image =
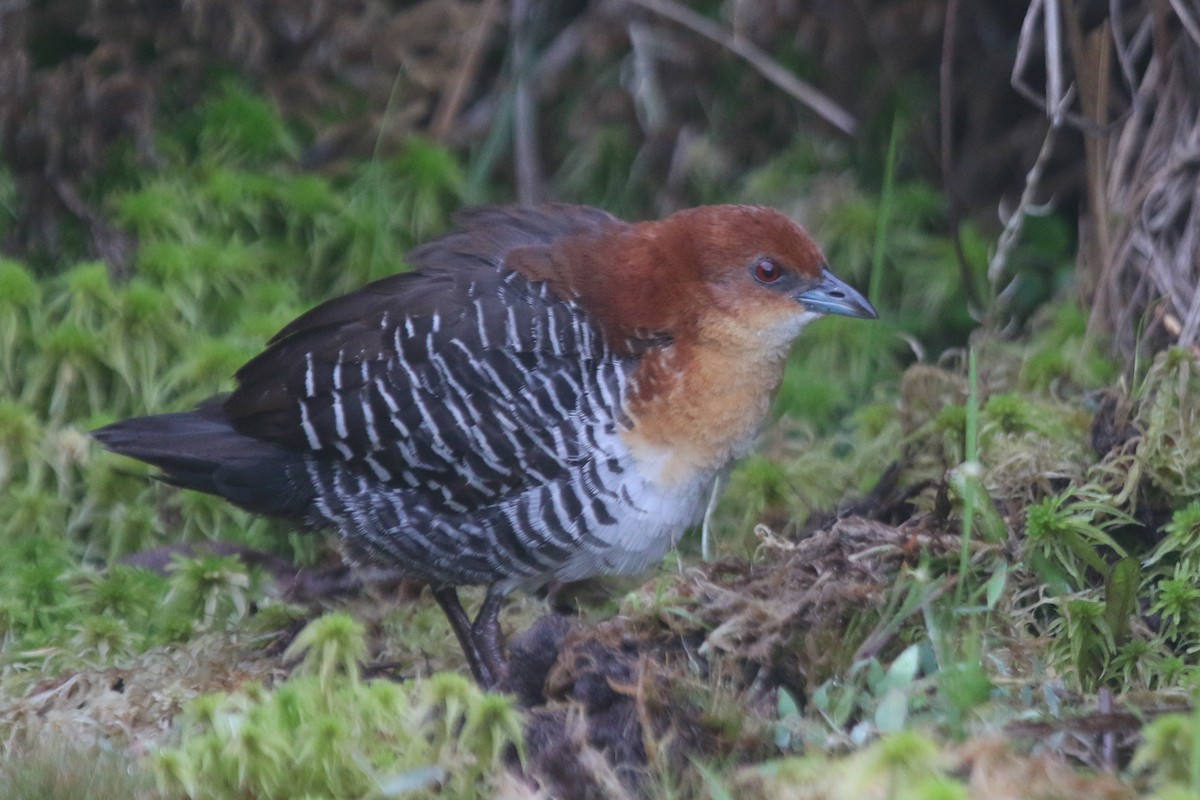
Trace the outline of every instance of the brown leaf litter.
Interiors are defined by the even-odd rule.
[[[507,686],[528,710],[529,771],[555,796],[610,798],[642,795],[658,768],[677,776],[690,758],[747,761],[771,756],[774,748],[762,721],[773,717],[781,685],[801,696],[854,653],[831,644],[842,639],[850,617],[868,606],[882,607],[895,573],[913,550],[906,545],[910,537],[920,538],[923,548],[949,552],[958,537],[922,530],[920,522],[900,529],[852,516],[794,543],[767,537],[762,548],[770,555],[757,565],[731,560],[693,567],[664,589],[653,581],[625,601],[625,613],[593,626],[564,616],[546,616],[513,640],[510,651],[511,676]]]

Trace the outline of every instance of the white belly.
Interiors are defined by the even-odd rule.
[[[554,571],[554,577],[563,581],[577,580],[600,574],[634,575],[647,571],[660,561],[677,542],[687,528],[700,522],[717,475],[706,471],[683,476],[671,467],[669,454],[641,454],[643,458],[633,458],[624,450],[622,462],[627,465],[617,490],[618,502],[609,504],[609,510],[617,523],[594,528],[591,532],[598,545],[582,548]],[[625,450],[621,444],[613,448]]]

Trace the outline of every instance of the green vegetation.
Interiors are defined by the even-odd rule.
[[[444,672],[422,681],[398,684],[388,680],[361,680],[359,662],[367,648],[363,627],[343,613],[320,617],[301,632],[288,652],[306,652],[296,676],[270,691],[251,684],[231,694],[209,694],[194,700],[182,717],[182,745],[158,753],[154,765],[160,788],[169,796],[180,794],[195,798],[292,798],[300,796],[353,797],[450,797],[468,799],[490,797],[509,756],[517,756],[522,745],[522,717],[508,697],[483,693],[466,676]]]

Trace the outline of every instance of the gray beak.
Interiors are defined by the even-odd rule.
[[[831,273],[828,269],[822,268],[820,282],[816,285],[798,294],[795,298],[811,312],[842,315],[856,318],[875,319],[879,316],[875,309],[863,295]]]

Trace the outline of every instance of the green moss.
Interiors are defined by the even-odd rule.
[[[154,607],[165,593],[167,582],[163,576],[148,570],[117,564],[110,567],[103,573],[92,576],[83,587],[82,596],[88,610],[94,614],[115,616],[136,622],[149,616]]]
[[[114,195],[112,200],[116,220],[123,226],[143,237],[150,239],[142,245],[142,258],[145,259],[145,245],[150,244],[152,248],[169,247],[168,238],[180,237],[192,231],[189,219],[194,207],[194,201],[186,185],[173,177],[165,175],[148,177],[140,188]],[[165,240],[155,240],[161,236]]]
[[[833,759],[819,755],[770,762],[742,774],[743,786],[754,787],[751,776],[759,782],[754,796],[781,800],[792,797],[818,797],[838,800],[856,798],[967,798],[966,785],[952,775],[936,741],[925,733],[907,731],[882,738],[847,758]]]
[[[1091,568],[1101,575],[1107,574],[1108,562],[1105,558],[1105,551],[1123,555],[1123,551],[1107,531],[1115,525],[1128,521],[1128,517],[1119,510],[1060,494],[1046,498],[1026,509],[1025,532],[1027,547],[1057,562],[1064,571],[1075,579],[1075,589],[1082,589],[1088,584],[1087,569]]]
[[[198,113],[201,121],[200,142],[201,151],[239,160],[254,162],[295,154],[297,148],[292,135],[274,107],[263,97],[250,92],[233,79],[225,80],[219,93],[200,108]]]
[[[1195,399],[1200,396],[1200,370],[1191,352],[1175,347],[1159,354],[1147,373],[1142,389],[1143,398],[1137,417],[1143,432],[1137,448],[1137,456],[1144,466],[1144,473],[1155,489],[1172,505],[1180,505],[1200,498],[1200,404]]]
[[[1142,774],[1149,784],[1160,792],[1156,797],[1186,796],[1194,797],[1200,789],[1200,754],[1196,748],[1198,719],[1195,713],[1189,715],[1171,714],[1160,717],[1145,727],[1143,734],[1143,741],[1134,755],[1131,766],[1134,771]]]
[[[333,613],[325,615],[308,625],[296,638],[289,647],[285,657],[294,658],[305,655],[301,668],[304,673],[315,674],[323,691],[331,691],[336,676],[341,675],[353,683],[357,683],[359,672],[359,663],[366,655],[365,631],[362,625],[344,613]]]
[[[1048,325],[1044,323],[1024,357],[1020,377],[1021,387],[1038,391],[1045,391],[1065,383],[1085,388],[1099,387],[1115,381],[1118,373],[1117,365],[1102,352],[1103,339],[1088,333],[1086,313],[1075,303],[1056,303],[1047,309]]]
[[[271,185],[276,199],[281,202],[285,202],[291,211],[299,217],[312,217],[332,210],[340,200],[334,189],[326,179],[316,175],[301,174],[292,176],[280,176],[280,180]],[[442,158],[451,158],[449,152],[441,149]],[[457,163],[451,169],[458,171]],[[462,182],[460,172],[458,181]]]
[[[115,297],[109,275],[107,265],[102,262],[84,262],[75,266],[65,274],[63,280],[70,308],[69,314],[76,314],[86,310],[111,308]]]
[[[8,453],[9,471],[15,463],[27,464],[34,446],[44,435],[42,421],[33,409],[17,401],[0,398],[0,447]],[[8,477],[7,469],[3,476]]]
[[[195,798],[328,796],[350,798],[386,796],[488,798],[511,753],[522,753],[521,717],[509,698],[485,694],[464,677],[443,673],[424,681],[399,685],[386,681],[363,681],[356,661],[366,652],[361,626],[344,615],[332,615],[314,622],[298,636],[293,652],[307,651],[299,673],[272,691],[254,685],[235,693],[209,695],[192,702],[184,720],[182,742],[156,755],[155,763],[161,789]]]
[[[12,313],[18,309],[27,309],[37,305],[41,295],[41,290],[35,278],[21,263],[5,258],[0,258],[0,307],[5,308],[6,313]]]

